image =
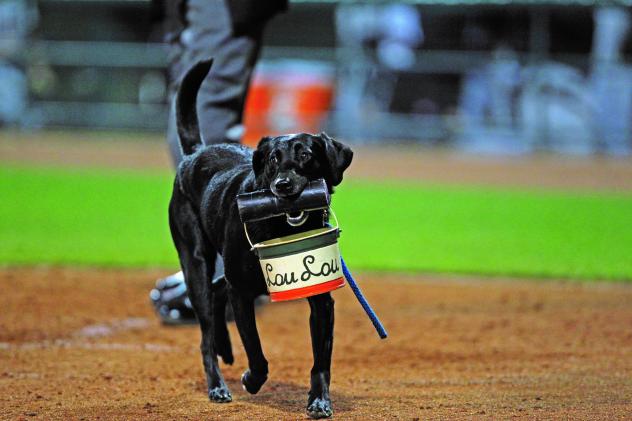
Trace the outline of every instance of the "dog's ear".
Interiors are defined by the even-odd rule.
[[[253,154],[252,163],[253,169],[256,177],[259,177],[263,172],[265,168],[265,161],[270,149],[270,142],[272,139],[272,137],[263,137],[259,142],[257,147]]]
[[[354,154],[350,148],[328,136],[324,131],[314,137],[314,141],[321,149],[325,159],[322,163],[325,167],[325,171],[324,178],[331,187],[339,185],[343,178],[343,173],[350,165]]]

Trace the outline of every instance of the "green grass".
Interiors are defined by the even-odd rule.
[[[399,183],[375,183],[348,181],[337,190],[333,203],[342,228],[341,249],[347,263],[354,269],[417,271],[589,279],[632,280],[632,196],[612,193],[575,193],[463,187],[427,186]],[[169,236],[166,212],[172,181],[172,174],[106,170],[68,170],[48,168],[11,166],[0,168],[0,265],[63,264],[133,267],[158,266],[175,267],[178,261]]]

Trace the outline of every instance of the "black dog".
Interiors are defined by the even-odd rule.
[[[232,364],[233,356],[224,313],[228,298],[233,308],[236,324],[247,355],[249,368],[240,379],[245,389],[252,394],[257,393],[267,379],[268,364],[262,350],[256,326],[253,299],[268,291],[256,256],[250,250],[238,212],[236,194],[270,188],[275,195],[285,197],[299,195],[309,180],[324,178],[330,190],[341,182],[344,170],[350,165],[353,154],[349,148],[323,134],[318,135],[302,134],[262,138],[254,153],[248,148],[237,144],[203,145],[200,135],[196,110],[197,91],[211,67],[211,61],[202,61],[189,70],[183,80],[176,99],[177,128],[185,158],[178,168],[169,209],[170,228],[184,274],[190,298],[202,331],[201,351],[207,379],[209,399],[215,402],[229,402],[233,399],[220,371],[217,356],[221,356],[225,363]],[[311,386],[308,398],[307,413],[315,419],[333,415],[329,391],[334,319],[334,303],[330,293],[308,298],[311,311],[310,324],[314,363],[311,373]],[[249,224],[250,237],[255,242],[298,232],[287,224],[283,216],[262,222]],[[322,227],[327,223],[325,213],[312,211],[300,231]],[[224,256],[225,280],[212,283],[217,252]]]

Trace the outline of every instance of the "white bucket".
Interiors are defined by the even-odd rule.
[[[345,282],[337,239],[340,231],[338,227],[326,227],[288,236],[267,240],[253,245],[253,249],[259,258],[265,281],[272,301],[283,301],[303,298],[328,292],[344,286]]]

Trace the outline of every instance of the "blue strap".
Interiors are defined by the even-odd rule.
[[[341,260],[343,273],[346,279],[361,305],[367,314],[374,326],[377,332],[381,339],[385,339],[388,335],[384,327],[375,313],[363,295],[359,287],[353,278],[346,265],[344,261],[341,256]]]

